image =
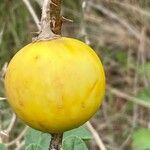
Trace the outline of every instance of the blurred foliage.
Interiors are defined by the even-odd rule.
[[[150,140],[149,142],[150,136],[150,129],[142,128],[141,128],[136,131],[135,132],[133,135],[133,149],[136,150],[149,150],[150,148]]]
[[[7,148],[4,144],[0,144],[0,150],[7,150]]]
[[[140,90],[137,96],[145,101],[146,101],[150,102],[150,88],[146,89],[142,89],[141,92]]]

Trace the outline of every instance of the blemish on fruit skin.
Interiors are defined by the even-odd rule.
[[[40,122],[38,122],[39,126],[44,129],[46,127]]]
[[[23,102],[19,100],[18,103],[22,108],[24,106]]]
[[[85,103],[83,102],[82,101],[81,106],[84,110],[85,106]]]
[[[34,59],[37,60],[39,59],[39,56],[35,56]]]
[[[63,109],[63,99],[64,99],[63,95],[61,96],[60,97],[60,98],[58,102],[57,107],[59,109]]]
[[[88,99],[96,87],[98,82],[98,80],[96,80],[88,91],[87,94],[86,94],[84,99]],[[85,108],[85,103],[83,101],[81,104],[82,109],[83,108]]]
[[[90,93],[94,90],[97,84],[97,80],[96,80],[90,89],[89,92]]]
[[[48,132],[47,128],[40,122],[38,122],[39,127],[44,131]]]

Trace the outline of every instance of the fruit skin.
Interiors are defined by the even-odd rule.
[[[90,119],[95,113],[98,109],[102,101],[105,91],[105,76],[102,64],[96,54],[89,46],[82,42],[78,40],[70,38],[63,37],[61,38],[55,39],[48,41],[43,41],[32,43],[26,46],[19,51],[15,55],[10,62],[6,72],[5,83],[6,95],[11,106],[17,115],[28,125],[36,129],[44,132],[53,133],[58,133],[66,131],[77,127],[81,125]]]

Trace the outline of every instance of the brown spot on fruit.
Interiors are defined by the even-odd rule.
[[[39,126],[44,129],[45,129],[45,126],[40,122],[38,122]]]
[[[85,103],[83,102],[82,101],[81,106],[84,110],[85,106]]]
[[[43,128],[43,126],[39,121],[38,125],[39,123],[39,126]]]
[[[39,56],[35,56],[34,59],[37,60],[39,59]]]
[[[22,108],[24,106],[23,102],[19,100],[18,103]]]

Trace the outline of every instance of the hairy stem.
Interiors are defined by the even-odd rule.
[[[49,150],[61,150],[62,144],[62,142],[63,134],[51,134],[51,139],[50,143]]]

